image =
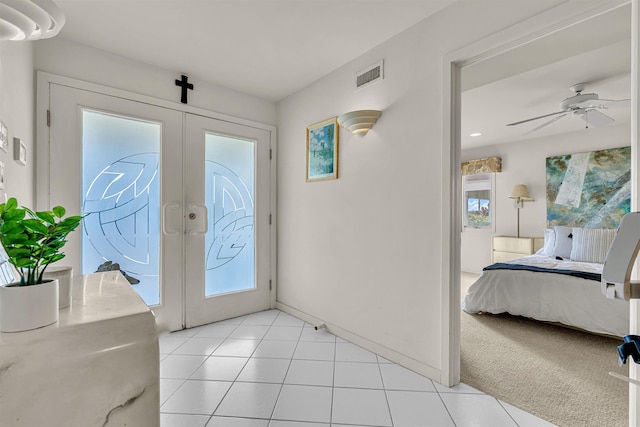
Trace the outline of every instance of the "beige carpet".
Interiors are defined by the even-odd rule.
[[[462,311],[461,316],[461,378],[463,382],[561,427],[628,427],[628,384],[608,375],[609,370],[624,375],[628,374],[627,364],[620,368],[617,363],[617,347],[623,340],[599,336],[558,326],[509,315],[471,315]]]

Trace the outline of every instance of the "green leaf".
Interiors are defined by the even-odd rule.
[[[49,228],[36,219],[31,219],[29,220],[25,220],[24,219],[23,224],[27,230],[45,235],[49,233]]]
[[[37,212],[25,207],[19,208],[16,198],[11,198],[5,203],[0,205],[0,242],[6,251],[10,262],[19,270],[22,284],[34,284],[41,283],[42,275],[47,265],[59,261],[66,256],[61,250],[67,241],[66,236],[80,225],[83,216],[71,216],[63,218],[67,211],[62,207],[57,205],[52,211],[43,211]]]
[[[14,210],[8,210],[3,214],[3,218],[1,218],[5,221],[16,221],[21,220],[25,217],[26,211],[23,209],[16,209]]]
[[[58,261],[64,258],[66,254],[60,253],[58,254],[57,254],[48,261],[47,264],[53,263]]]
[[[55,219],[53,215],[49,212],[43,212],[45,211],[41,212],[36,212],[35,215],[42,220],[48,223],[48,224],[55,225]]]
[[[24,234],[9,234],[2,236],[2,241],[4,246],[19,244],[24,244],[30,241],[29,236],[28,236]]]
[[[25,229],[21,223],[17,221],[7,221],[2,223],[2,226],[0,226],[0,233],[5,234],[17,234],[22,233]]]
[[[61,218],[65,215],[66,211],[66,209],[61,206],[57,206],[53,208],[53,213],[56,217]]]
[[[10,257],[14,258],[18,258],[29,257],[31,253],[28,249],[20,248],[13,248],[9,251],[7,251],[7,253]]]
[[[33,266],[35,266],[35,261],[33,260],[29,257],[21,257],[19,258],[15,258],[12,262],[17,268]]]
[[[17,200],[18,199],[11,197],[5,204],[5,210],[11,210],[16,209],[18,205]]]

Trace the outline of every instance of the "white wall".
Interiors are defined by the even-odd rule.
[[[8,153],[0,150],[0,159],[5,165],[5,190],[0,190],[0,202],[4,202],[5,193],[8,197],[16,197],[21,205],[29,207],[34,207],[34,186],[35,148],[33,118],[34,112],[34,97],[33,44],[29,42],[18,42],[0,41],[0,120],[7,126],[9,141]],[[21,138],[27,149],[27,166],[20,166],[13,158],[13,137]]]
[[[526,203],[520,211],[520,235],[524,237],[542,237],[546,226],[546,157],[631,145],[630,126],[627,124],[602,128],[591,128],[553,137],[533,139],[511,144],[501,144],[461,151],[461,160],[465,161],[493,156],[501,156],[503,168],[501,173],[496,173],[496,187],[495,202],[496,232],[483,230],[466,230],[462,232],[461,247],[461,271],[480,273],[483,267],[491,263],[491,236],[496,235],[516,236],[517,216],[513,201],[507,197],[515,184],[527,184],[531,196],[535,201]]]
[[[278,302],[283,309],[324,322],[335,332],[439,381],[442,366],[440,342],[442,272],[442,223],[440,202],[442,183],[441,150],[442,132],[442,61],[444,55],[548,7],[550,2],[460,2],[393,38],[278,104],[279,159],[278,190]],[[366,137],[353,136],[340,129],[340,176],[339,180],[305,183],[305,127],[353,109],[383,109],[382,117]],[[382,59],[385,59],[385,80],[361,91],[353,92],[354,73]]]
[[[181,88],[175,85],[175,80],[183,73],[188,74],[188,70],[166,70],[104,51],[66,40],[59,37],[37,41],[35,45],[35,68],[42,71],[86,81],[170,101],[180,102]],[[272,125],[276,124],[276,114],[275,103],[257,98],[219,85],[190,79],[195,89],[188,91],[189,106],[202,108],[210,111]]]

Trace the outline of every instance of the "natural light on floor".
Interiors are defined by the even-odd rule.
[[[161,427],[316,427],[377,426],[399,427],[438,426],[553,426],[544,421],[461,383],[453,388],[447,388],[364,349],[278,310],[271,310],[165,335],[160,338],[161,368]]]

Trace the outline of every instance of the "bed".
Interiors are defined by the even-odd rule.
[[[629,335],[629,301],[605,298],[601,291],[600,277],[607,252],[616,230],[594,230],[554,226],[553,233],[545,231],[545,247],[533,255],[486,266],[477,281],[470,286],[462,304],[463,311],[471,314],[486,313],[496,314],[505,313],[527,317],[542,321],[554,322],[595,333],[617,336]]]

